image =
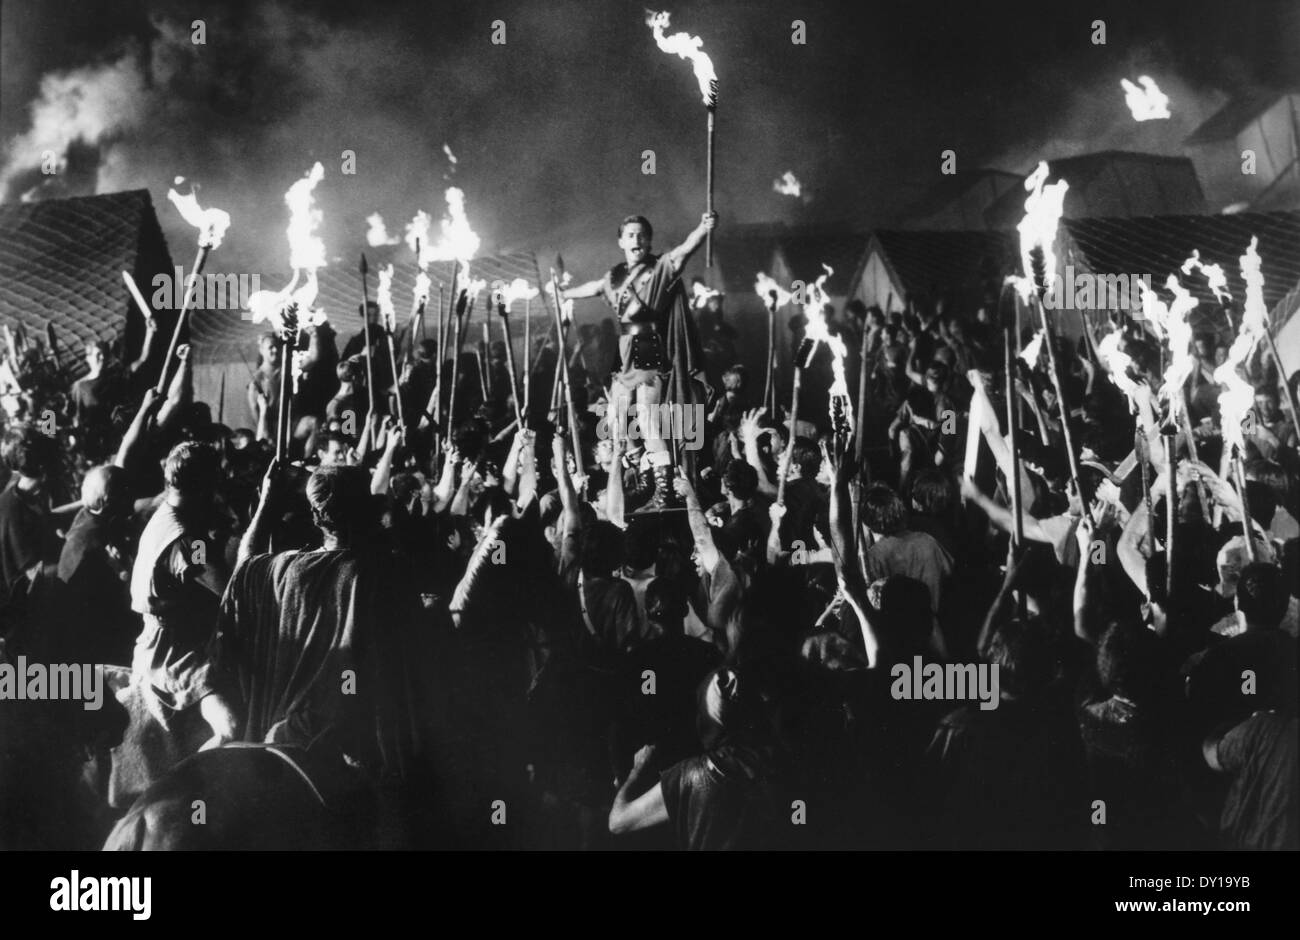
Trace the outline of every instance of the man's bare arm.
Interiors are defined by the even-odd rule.
[[[674,274],[679,273],[693,254],[704,241],[708,233],[716,228],[717,220],[717,213],[705,213],[699,225],[687,237],[681,244],[668,253]]]
[[[600,296],[604,288],[604,278],[600,278],[578,285],[560,290],[560,295],[563,300],[585,299]]]

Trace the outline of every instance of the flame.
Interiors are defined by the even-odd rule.
[[[430,261],[456,261],[467,266],[479,249],[481,240],[471,227],[466,214],[464,192],[456,187],[450,187],[444,192],[448,210],[441,223],[442,235],[436,244],[432,243],[429,237],[430,218],[426,213],[419,212],[407,228],[407,242],[414,252],[417,236],[420,241],[419,267],[424,271]]]
[[[707,107],[714,108],[717,102],[717,78],[711,59],[702,50],[702,39],[691,36],[685,32],[679,32],[667,37],[664,31],[669,25],[671,15],[667,11],[655,13],[648,11],[647,24],[652,28],[656,42],[662,51],[676,55],[691,62],[696,76],[703,102]]]
[[[832,353],[832,380],[829,390],[832,418],[834,418],[837,400],[849,427],[853,426],[853,411],[846,375],[845,364],[848,350],[843,338],[837,333],[830,333],[827,317],[830,307],[830,302],[824,288],[825,281],[834,273],[831,267],[823,263],[824,273],[807,290],[805,338],[815,343],[824,342]]]
[[[537,288],[532,286],[523,278],[517,278],[510,282],[501,284],[494,293],[494,299],[505,306],[508,310],[515,301],[531,299],[538,296],[539,292]]]
[[[1049,289],[1057,275],[1054,247],[1059,221],[1063,213],[1063,201],[1069,186],[1065,180],[1044,187],[1049,171],[1047,163],[1041,160],[1036,169],[1025,181],[1025,188],[1030,194],[1025,203],[1026,214],[1018,226],[1024,277],[1017,280],[1017,288],[1027,301],[1035,287]],[[1036,285],[1032,256],[1034,248],[1040,248],[1042,255],[1044,283]]]
[[[698,281],[693,284],[692,293],[692,307],[696,309],[703,309],[711,298],[722,296],[722,292],[708,287],[701,282]]]
[[[464,291],[467,296],[467,305],[475,305],[478,297],[487,287],[487,280],[479,278],[471,278],[467,267],[464,276]]]
[[[375,213],[367,217],[368,230],[366,235],[368,246],[375,247],[398,244],[400,240],[397,236],[389,237],[385,223],[381,214]]]
[[[774,181],[773,186],[774,191],[782,195],[797,197],[801,196],[802,189],[802,185],[795,175],[792,171],[786,171],[783,175],[781,179]]]
[[[1182,265],[1181,270],[1184,275],[1188,275],[1194,270],[1198,270],[1206,277],[1209,288],[1221,303],[1230,303],[1232,298],[1230,292],[1227,288],[1227,278],[1221,266],[1217,264],[1205,264],[1200,260],[1199,251],[1193,250],[1192,255]]]
[[[784,289],[772,278],[764,272],[760,272],[756,275],[755,292],[763,299],[764,303],[770,303],[773,293],[776,297],[776,304],[778,308],[787,304],[793,299],[793,295]]]
[[[1140,122],[1156,119],[1167,119],[1171,116],[1168,109],[1169,97],[1162,93],[1154,81],[1148,76],[1143,75],[1138,78],[1139,87],[1125,78],[1120,83],[1125,92],[1125,101],[1135,120]]]
[[[1143,317],[1151,324],[1156,335],[1167,343],[1171,359],[1164,373],[1160,396],[1168,402],[1170,419],[1175,422],[1186,408],[1186,399],[1182,392],[1183,387],[1197,365],[1192,346],[1193,330],[1187,315],[1198,306],[1198,302],[1173,274],[1166,281],[1166,287],[1175,297],[1170,305],[1164,304],[1156,293],[1139,280]]]
[[[282,313],[285,306],[291,302],[301,275],[301,271],[295,270],[291,281],[280,291],[261,290],[253,293],[248,297],[247,306],[250,312],[250,318],[253,323],[269,322],[277,331],[282,328]]]
[[[1097,343],[1097,353],[1102,362],[1108,367],[1110,379],[1122,392],[1131,398],[1138,390],[1138,383],[1131,378],[1127,371],[1132,364],[1132,357],[1119,349],[1121,334],[1117,329],[1104,337]]]
[[[379,270],[378,279],[377,300],[381,322],[385,330],[390,333],[395,332],[397,324],[396,312],[392,297],[392,282],[394,271],[393,265],[390,263]]]
[[[215,249],[220,246],[230,223],[230,216],[225,211],[213,208],[205,209],[200,208],[194,193],[183,196],[170,187],[167,194],[169,200],[174,204],[186,222],[199,229],[198,245]],[[177,185],[184,181],[179,176],[176,180]]]
[[[429,298],[431,289],[431,281],[426,272],[422,270],[416,275],[415,284],[413,290],[413,302],[415,305],[426,304]]]
[[[449,161],[454,166],[459,162],[451,150],[448,144],[444,143],[443,146],[443,151]]]
[[[295,182],[286,193],[284,199],[290,211],[290,220],[287,232],[290,249],[290,266],[295,269],[315,270],[326,265],[325,248],[321,238],[314,234],[322,219],[322,212],[314,207],[313,191],[324,175],[323,165],[317,161],[305,177]]]
[[[1244,362],[1267,326],[1267,313],[1263,297],[1264,280],[1261,268],[1261,260],[1256,250],[1259,239],[1253,236],[1247,251],[1238,261],[1246,287],[1246,298],[1242,321],[1237,336],[1229,349],[1227,359],[1214,373],[1214,380],[1224,387],[1219,398],[1220,417],[1225,448],[1236,447],[1240,453],[1244,449],[1244,438],[1241,425],[1243,417],[1253,405],[1254,387],[1239,375],[1238,366]]]

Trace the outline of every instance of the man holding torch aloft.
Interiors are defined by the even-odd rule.
[[[648,510],[664,509],[672,502],[671,473],[672,455],[668,441],[673,429],[661,427],[659,403],[670,402],[682,410],[682,422],[687,421],[686,410],[700,403],[708,386],[704,373],[705,362],[681,277],[683,267],[717,225],[717,213],[706,212],[697,228],[678,246],[662,256],[651,251],[653,227],[643,216],[629,216],[619,224],[618,243],[626,258],[603,277],[559,292],[562,300],[603,296],[614,312],[620,328],[619,361],[608,396],[610,426],[616,438],[629,437],[632,417],[643,441],[640,470],[654,474],[655,490]]]

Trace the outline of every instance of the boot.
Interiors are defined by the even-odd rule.
[[[681,503],[676,494],[672,484],[673,467],[669,464],[653,466],[654,491],[651,499],[637,512],[658,512],[682,508]]]

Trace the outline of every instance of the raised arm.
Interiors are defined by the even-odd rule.
[[[605,494],[605,518],[623,530],[627,528],[625,513],[625,498],[623,474],[623,452],[626,444],[622,439],[616,438],[612,441],[612,451],[610,469]]]
[[[688,516],[688,522],[693,537],[695,549],[704,570],[710,574],[715,571],[721,558],[713,538],[712,532],[693,485],[685,475],[677,475],[674,480],[675,490],[684,500]]]
[[[152,353],[158,330],[157,321],[151,317],[146,320],[146,330],[139,357],[128,366],[129,372],[134,376],[146,364]]]
[[[114,465],[128,470],[138,458],[138,451],[144,446],[147,428],[151,418],[161,402],[161,398],[153,387],[145,391],[142,403],[121,442],[113,461]]]
[[[870,606],[867,600],[867,587],[857,560],[854,544],[852,518],[849,508],[849,479],[853,468],[851,462],[844,459],[844,454],[827,447],[824,440],[822,446],[823,458],[832,469],[834,477],[828,508],[833,560],[841,593],[855,613],[861,631],[868,668],[874,668],[878,662],[880,646],[879,635],[869,614]]]
[[[758,479],[758,489],[760,493],[773,498],[777,495],[777,486],[769,477],[761,459],[758,449],[759,420],[763,412],[761,408],[750,409],[743,417],[740,426],[740,432],[743,443],[746,462],[755,469]]]
[[[274,499],[276,486],[280,469],[279,461],[273,458],[269,465],[262,482],[259,502],[247,529],[240,540],[237,555],[237,564],[242,563],[254,555],[267,552],[269,543],[271,514],[270,507]]]
[[[700,224],[692,231],[682,243],[668,253],[674,274],[679,273],[693,254],[704,241],[708,233],[715,230],[718,218],[716,212],[703,214]]]
[[[603,291],[605,282],[604,278],[600,278],[560,290],[560,296],[562,300],[586,299],[600,296]]]

